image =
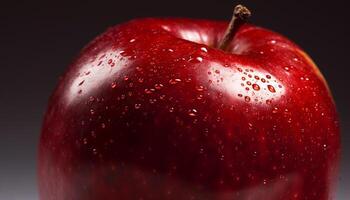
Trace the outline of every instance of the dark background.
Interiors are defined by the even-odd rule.
[[[84,45],[108,27],[131,19],[149,16],[169,16],[229,20],[233,6],[240,1],[230,0],[197,0],[169,0],[157,1],[151,0],[75,1],[44,2],[30,1],[19,3],[0,2],[0,53],[1,57],[0,99],[0,200],[31,200],[38,199],[36,181],[36,154],[42,118],[46,107],[48,98],[54,87],[59,76],[74,57]],[[260,26],[269,28],[285,35],[305,49],[316,62],[328,81],[336,101],[341,118],[343,151],[339,186],[337,199],[350,199],[350,191],[348,186],[350,182],[350,127],[349,123],[350,114],[348,105],[350,101],[349,78],[350,68],[349,61],[349,7],[345,1],[338,0],[328,1],[266,0],[254,1],[243,1],[253,12],[252,22]]]

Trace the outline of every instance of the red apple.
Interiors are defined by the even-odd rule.
[[[286,38],[274,32],[249,24],[232,23],[225,36],[227,42],[221,42],[228,24],[224,22],[186,19],[140,19],[112,27],[94,40],[85,48],[64,74],[50,100],[43,126],[39,150],[39,187],[41,200],[186,200],[190,199],[209,200],[258,200],[293,199],[324,200],[331,199],[339,154],[339,124],[334,102],[325,80],[316,66],[303,50]]]

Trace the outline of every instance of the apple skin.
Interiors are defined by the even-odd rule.
[[[40,142],[38,167],[40,199],[45,200],[150,200],[186,199],[215,200],[258,200],[293,199],[324,200],[332,198],[340,151],[339,124],[334,102],[326,82],[313,62],[299,47],[284,37],[271,31],[248,24],[241,26],[227,52],[216,48],[226,29],[227,22],[181,19],[139,19],[110,28],[86,46],[61,78],[57,87],[51,98],[44,120]]]

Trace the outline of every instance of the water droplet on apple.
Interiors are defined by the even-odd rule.
[[[267,86],[269,91],[273,93],[277,92],[276,91],[275,88],[271,85],[269,85]]]
[[[266,104],[270,105],[272,102],[272,100],[268,99],[266,100]]]
[[[188,115],[193,117],[197,115],[197,110],[195,109],[191,109],[189,110],[188,111]]]
[[[276,107],[274,107],[272,113],[274,113],[274,114],[278,112],[278,108]]]
[[[163,85],[161,84],[156,84],[154,85],[155,89],[159,90],[162,89]]]
[[[143,71],[142,70],[142,68],[138,66],[137,65],[136,70],[139,72]]]
[[[206,54],[208,51],[205,47],[201,47],[201,51],[205,52]]]
[[[154,89],[149,89],[147,88],[143,91],[147,94],[151,94],[152,93]]]
[[[141,108],[141,104],[140,103],[136,103],[134,106],[135,109],[140,109]]]
[[[200,93],[197,97],[198,100],[201,100],[203,97],[202,93],[201,95]]]
[[[174,112],[174,107],[170,107],[169,110],[169,112],[172,112],[170,113]]]
[[[221,155],[220,158],[221,161],[225,160],[224,159],[224,155]]]
[[[153,104],[158,100],[156,99],[149,99],[149,103],[152,104]]]
[[[243,95],[242,94],[238,94],[238,97],[243,97]]]
[[[96,155],[97,154],[97,150],[98,149],[94,148],[92,150],[94,155],[95,154]]]
[[[254,90],[259,91],[260,90],[260,86],[256,84],[253,84],[252,86]]]
[[[267,79],[271,79],[271,75],[266,75],[266,77]]]
[[[177,79],[179,78],[175,79],[171,79],[170,78],[169,83],[173,85],[179,83],[177,82],[181,82],[181,79]]]
[[[113,62],[112,58],[111,60],[110,58],[107,63],[110,64]]]
[[[101,128],[105,128],[106,126],[106,124],[105,123],[101,123]]]
[[[89,98],[89,102],[94,102],[95,101],[95,97],[94,96],[90,96]]]
[[[111,83],[111,88],[113,88],[113,89],[117,87],[117,83],[115,81]]]
[[[245,96],[245,100],[246,102],[250,102],[251,98],[249,96]]]
[[[141,83],[145,82],[144,81],[144,78],[140,77],[139,79],[138,77],[138,82]]]
[[[104,54],[100,56],[99,59],[99,60],[103,59],[106,55],[107,54]]]
[[[215,72],[216,74],[220,74],[220,70],[216,69]]]
[[[170,49],[167,50],[170,52],[174,52],[174,50],[170,48]]]
[[[136,39],[132,39],[128,42],[132,43],[136,41]]]
[[[159,99],[163,100],[165,97],[165,95],[163,94],[159,96]]]
[[[260,76],[255,75],[254,78],[257,80],[261,79],[258,77]]]
[[[90,109],[90,114],[92,115],[96,114],[95,113],[94,109]]]
[[[253,128],[253,124],[252,123],[248,123],[248,127],[251,131]]]
[[[196,59],[198,62],[202,62],[203,60],[203,58],[201,57],[196,57]]]
[[[199,91],[203,91],[204,89],[204,88],[201,84],[200,86],[196,86],[196,90]]]
[[[84,80],[82,81],[78,84],[80,86],[86,81]]]

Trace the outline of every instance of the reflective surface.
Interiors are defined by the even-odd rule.
[[[51,98],[42,131],[39,160],[40,196],[42,200],[61,199],[145,199],[196,199],[245,200],[302,199],[321,200],[330,198],[332,183],[336,170],[339,151],[339,129],[334,103],[323,78],[311,61],[300,49],[282,36],[263,29],[248,25],[240,30],[230,47],[230,52],[224,52],[215,48],[226,27],[225,23],[208,21],[147,19],[134,21],[112,28],[89,44],[68,69]]]

